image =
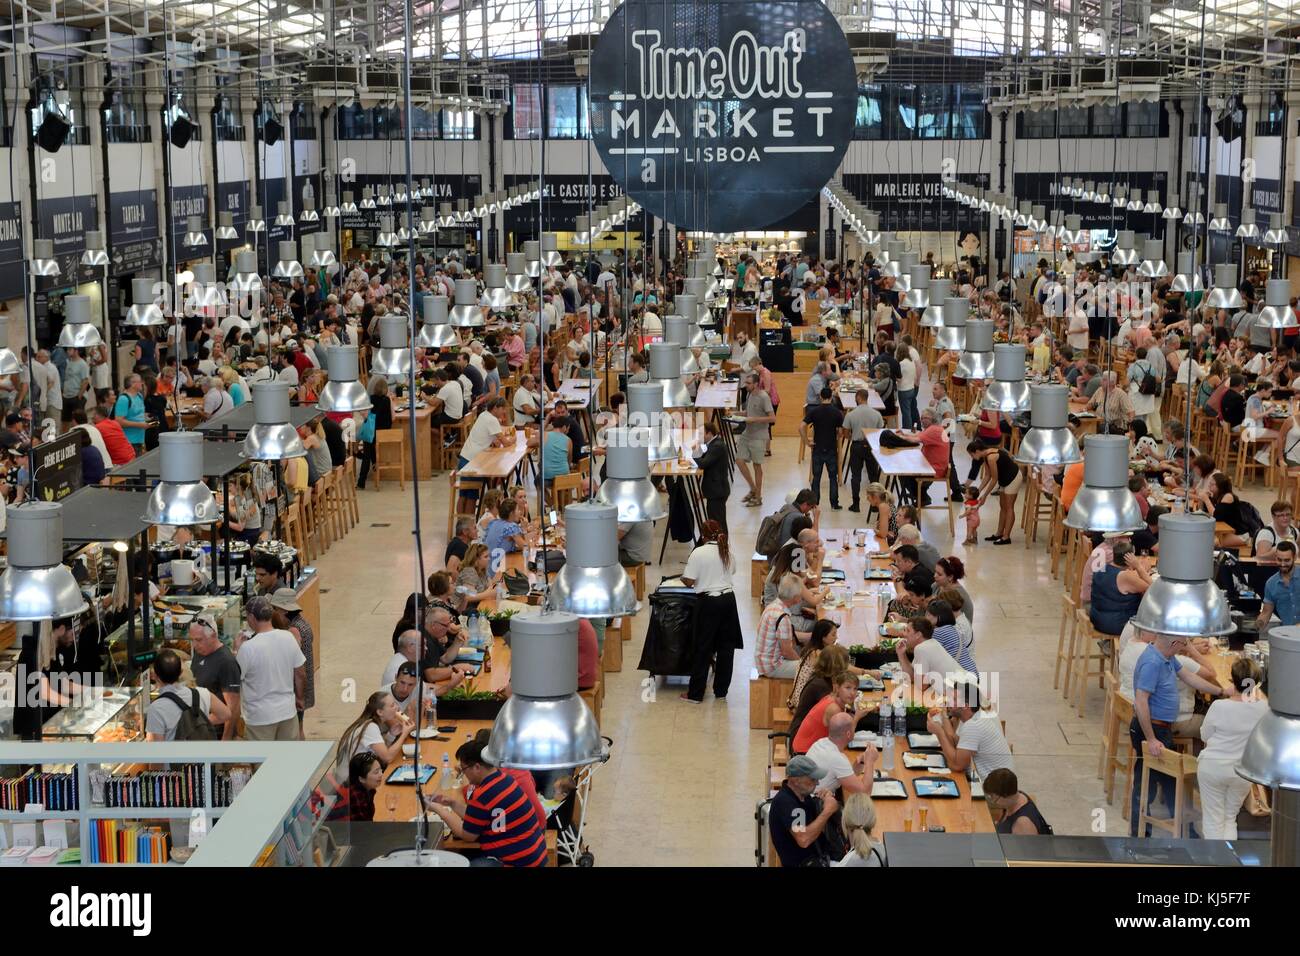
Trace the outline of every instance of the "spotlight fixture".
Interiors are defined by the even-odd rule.
[[[80,259],[80,263],[85,266],[99,267],[108,265],[110,261],[104,246],[103,235],[98,231],[88,231],[85,235],[85,248]]]
[[[208,245],[202,216],[189,216],[187,222],[187,230],[183,239],[183,244],[189,247],[197,249]]]
[[[160,482],[151,490],[143,519],[147,524],[171,526],[208,525],[215,523],[220,518],[220,509],[211,491],[203,481],[203,434],[192,431],[162,433],[158,437],[160,452]]]
[[[97,347],[102,344],[103,340],[99,329],[91,323],[90,297],[85,295],[64,295],[64,323],[57,344],[64,348],[88,349]]]
[[[228,211],[218,212],[218,226],[215,232],[215,237],[217,240],[226,241],[238,240],[240,237],[233,224],[233,213]]]
[[[70,568],[62,563],[63,549],[62,506],[56,502],[30,501],[20,505],[11,505],[6,508],[7,566],[0,578],[0,619],[12,621],[38,621],[59,619],[82,613],[88,605]]]

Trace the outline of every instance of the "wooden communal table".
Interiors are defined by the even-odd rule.
[[[880,437],[884,429],[865,430],[870,451],[879,465],[884,483],[898,495],[903,491],[903,478],[925,478],[936,479],[934,470],[923,454],[920,447],[907,447],[895,449],[881,450]]]
[[[496,483],[508,484],[512,477],[521,472],[521,468],[527,460],[528,448],[528,439],[526,430],[518,427],[515,431],[516,440],[513,448],[489,448],[479,453],[460,470],[460,477],[482,479],[489,486]],[[478,498],[481,507],[482,496]]]
[[[167,416],[168,422],[173,428],[178,427],[176,413],[179,408],[181,421],[187,426],[191,426],[201,421],[204,413],[204,399],[200,397],[193,397],[174,394],[167,396]]]
[[[594,403],[599,393],[600,380],[596,378],[591,379],[567,379],[561,382],[559,389],[552,394],[563,401],[568,405],[577,405],[583,407],[587,407]]]
[[[426,479],[431,478],[433,471],[433,439],[431,421],[432,409],[428,406],[415,409],[416,433],[416,460],[417,478]],[[411,453],[410,444],[410,420],[411,412],[408,406],[395,406],[392,415],[394,429],[399,429],[402,436],[404,460],[409,462]]]
[[[865,379],[847,378],[841,380],[837,393],[845,410],[850,410],[856,407],[856,392],[860,387],[868,391],[868,402],[869,406],[883,413],[885,406],[879,393]]]
[[[1088,401],[1071,399],[1069,403],[1068,413],[1076,417],[1080,423],[1074,430],[1081,443],[1085,435],[1098,433],[1102,425],[1101,417],[1087,409]]]

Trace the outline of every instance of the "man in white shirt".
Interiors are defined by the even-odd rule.
[[[433,425],[438,426],[458,423],[464,415],[465,401],[464,391],[459,381],[451,379],[445,368],[437,368],[434,373],[434,383],[437,393],[431,403]]]
[[[306,688],[305,655],[291,632],[272,627],[272,606],[268,598],[259,595],[246,604],[246,621],[253,634],[237,641],[234,649],[241,672],[241,710],[244,721],[246,739],[288,741],[300,739],[299,709]]]
[[[59,411],[60,415],[53,416],[57,419],[61,417],[63,403],[61,377],[57,367],[53,363],[47,350],[41,349],[35,354],[33,370],[37,378],[41,393],[41,398],[39,408],[42,413]]]
[[[470,364],[474,365],[481,373],[485,372],[483,361],[483,351],[484,347],[481,340],[475,339],[470,344],[470,352],[468,360]]]
[[[597,278],[595,285],[600,295],[603,295],[607,283],[615,281],[615,275],[611,272],[607,266],[603,266],[601,271]]]
[[[947,680],[964,677],[967,673],[939,642],[932,639],[933,625],[925,617],[910,621],[908,629],[896,646],[896,654],[904,672],[914,685],[941,690]]]
[[[404,632],[398,637],[397,650],[389,660],[381,677],[380,686],[385,687],[391,684],[396,678],[399,667],[404,663],[409,662],[418,665],[421,645],[421,635],[419,630],[412,629]]]
[[[224,384],[220,378],[199,375],[196,379],[196,385],[202,390],[204,402],[203,406],[205,421],[226,412],[232,411],[234,407],[233,399],[225,389]]]
[[[870,793],[876,750],[874,746],[868,746],[860,757],[851,761],[846,752],[855,731],[855,718],[847,713],[837,713],[830,718],[827,735],[811,745],[806,755],[816,763],[821,774],[820,787],[828,791],[841,790],[844,794],[855,793]]]
[[[1014,761],[996,712],[982,710],[979,691],[976,682],[958,682],[953,692],[954,704],[949,706],[946,713],[941,707],[930,711],[927,726],[938,739],[948,767],[952,772],[964,772],[973,765],[981,780],[996,769],[1007,769],[1014,772]]]
[[[1286,540],[1293,544],[1297,543],[1297,534],[1292,522],[1292,507],[1289,501],[1280,498],[1270,507],[1270,523],[1257,532],[1254,541],[1254,551],[1256,559],[1261,563],[1277,564],[1276,545]]]
[[[541,403],[540,395],[534,390],[535,380],[531,374],[524,373],[521,378],[512,398],[512,403],[514,414],[514,422],[516,427],[523,427],[529,424],[537,424]]]
[[[476,418],[462,449],[458,464],[458,468],[464,468],[477,454],[490,448],[502,448],[515,443],[515,433],[513,429],[506,429],[509,412],[509,407],[504,398],[498,398],[490,402],[486,410]]]
[[[750,362],[759,355],[757,348],[744,331],[740,331],[736,335],[733,342],[728,362],[735,365],[746,371],[750,368]]]

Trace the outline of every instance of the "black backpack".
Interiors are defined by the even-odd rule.
[[[1246,528],[1246,534],[1253,540],[1256,534],[1265,527],[1262,517],[1256,507],[1244,499],[1238,498],[1239,512],[1243,524]]]
[[[198,690],[190,688],[192,704],[185,704],[175,693],[167,692],[159,695],[160,699],[167,699],[177,705],[181,713],[173,738],[177,741],[214,741],[218,739],[215,729],[205,714],[201,710]]]
[[[1139,393],[1145,396],[1155,396],[1160,394],[1160,385],[1148,364],[1143,371],[1143,376],[1139,383]]]
[[[796,509],[794,505],[784,505],[774,513],[763,518],[758,533],[756,541],[756,550],[766,556],[769,561],[773,559],[783,543],[778,538],[783,520]]]

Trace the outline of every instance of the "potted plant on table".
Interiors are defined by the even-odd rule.
[[[487,619],[489,623],[492,635],[496,637],[503,637],[508,634],[510,627],[510,620],[518,612],[514,609],[500,609],[487,612]]]

